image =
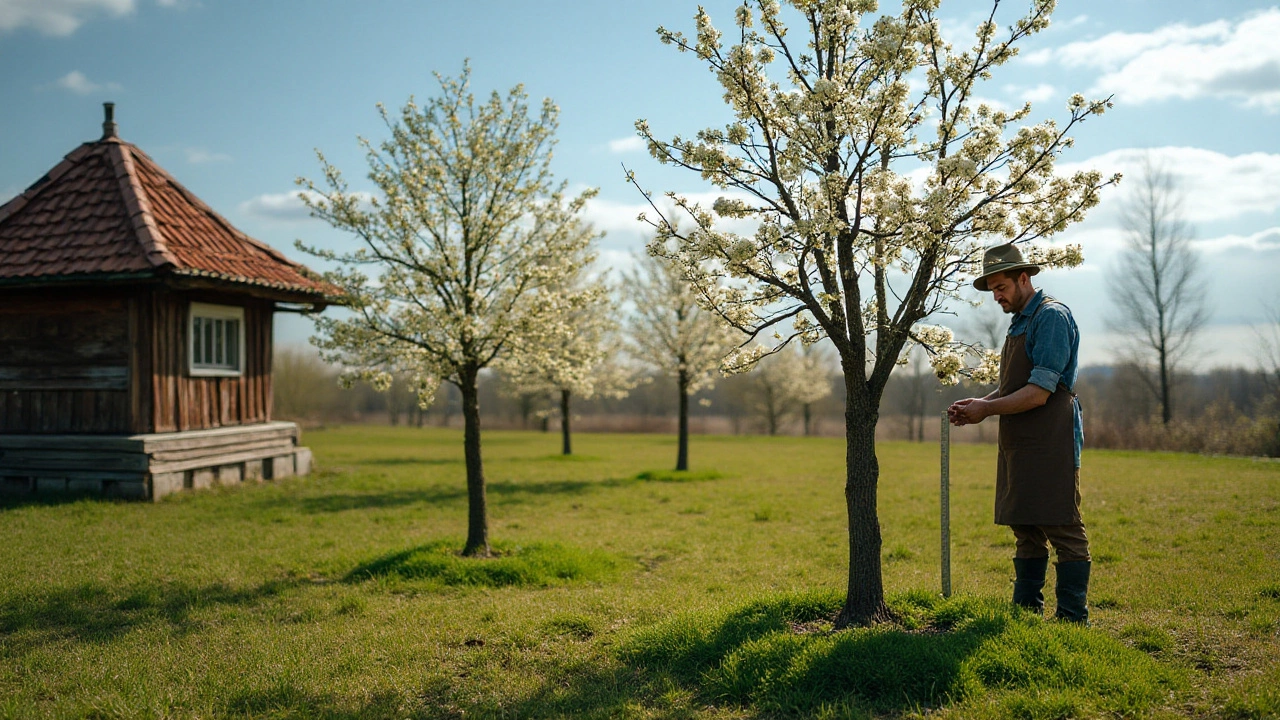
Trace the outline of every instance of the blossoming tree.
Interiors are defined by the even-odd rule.
[[[754,414],[764,421],[765,429],[769,435],[776,435],[785,420],[798,412],[802,417],[804,434],[809,435],[812,427],[811,405],[831,394],[830,372],[816,352],[821,346],[814,345],[806,347],[788,346],[762,359],[747,377],[751,390],[748,405]]]
[[[346,383],[362,377],[385,389],[395,371],[412,376],[420,406],[427,407],[442,380],[461,390],[469,511],[465,555],[489,555],[485,481],[482,464],[478,386],[480,371],[497,363],[518,361],[536,366],[549,361],[545,339],[564,336],[570,317],[596,298],[594,290],[564,283],[594,261],[590,246],[595,236],[577,217],[591,191],[568,200],[562,184],[555,184],[549,167],[558,111],[549,99],[534,113],[521,86],[478,103],[469,88],[469,67],[456,80],[437,75],[441,92],[421,107],[411,98],[395,119],[379,106],[391,138],[375,146],[362,138],[375,196],[352,191],[338,169],[318,153],[325,178],[320,183],[298,178],[313,215],[358,238],[355,250],[334,251],[299,244],[299,248],[337,265],[323,277],[346,292],[349,314],[316,317],[317,334],[312,340],[327,360],[341,364]]]
[[[736,336],[722,324],[712,312],[699,305],[694,289],[681,273],[681,267],[657,254],[638,258],[636,269],[624,274],[624,286],[635,306],[628,323],[630,350],[635,359],[676,379],[679,396],[677,471],[688,470],[688,405],[690,397],[702,389],[711,388],[722,360],[736,344]]]
[[[939,377],[952,383],[963,370],[989,379],[996,371],[996,353],[957,341],[948,329],[923,324],[953,301],[981,264],[984,242],[1028,243],[1060,232],[1094,206],[1106,181],[1095,171],[1055,176],[1055,160],[1071,143],[1071,128],[1109,106],[1109,100],[1070,99],[1065,123],[1027,124],[1031,105],[1009,112],[979,102],[978,84],[1016,54],[1018,42],[1048,26],[1054,0],[1034,0],[1028,13],[1001,31],[994,6],[967,47],[957,48],[943,40],[937,15],[939,0],[904,0],[900,14],[864,23],[864,14],[875,11],[875,0],[792,0],[785,11],[776,0],[752,0],[739,7],[730,46],[704,10],[698,10],[694,37],[659,27],[660,40],[697,56],[715,74],[734,117],[726,126],[702,129],[692,137],[659,138],[644,119],[636,124],[654,158],[695,172],[725,193],[710,209],[671,193],[672,201],[686,219],[681,226],[657,208],[657,236],[649,250],[675,262],[703,305],[762,344],[745,345],[724,360],[725,371],[748,370],[761,355],[796,339],[805,344],[830,337],[845,379],[849,569],[847,596],[836,625],[865,624],[887,616],[881,576],[881,536],[876,506],[879,471],[874,440],[880,401],[891,372],[911,345],[924,346]],[[1030,255],[1052,267],[1080,263],[1079,247],[1043,247]],[[754,234],[723,230],[722,218],[757,222]],[[966,371],[966,356],[977,358],[979,367]]]
[[[809,436],[813,434],[812,406],[816,403],[832,394],[831,380],[832,370],[826,345],[805,344],[801,343],[802,354],[801,373],[806,380],[798,390],[797,401],[801,404],[804,436]]]
[[[540,338],[542,360],[536,363],[514,362],[503,363],[503,373],[512,391],[519,396],[546,395],[555,396],[561,423],[562,455],[572,455],[571,425],[571,397],[590,399],[594,397],[623,398],[637,384],[632,372],[620,362],[616,350],[619,346],[619,309],[604,280],[596,280],[587,284],[585,291],[591,298],[580,309],[570,314],[558,333]]]

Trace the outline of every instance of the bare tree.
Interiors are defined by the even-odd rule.
[[[351,414],[353,410],[354,397],[339,397],[341,390],[338,384],[339,369],[324,362],[314,350],[305,347],[284,346],[276,348],[272,365],[274,406],[276,417],[304,422],[319,422]]]
[[[1255,329],[1256,337],[1256,359],[1265,379],[1269,391],[1280,401],[1280,296],[1272,302],[1264,305],[1264,321],[1261,327]]]
[[[798,398],[801,404],[804,436],[813,435],[813,405],[832,394],[831,381],[833,373],[833,364],[830,359],[826,344],[802,344],[803,370],[808,381],[800,390]]]
[[[921,351],[917,353],[914,348],[909,353],[909,358],[905,368],[898,371],[897,378],[902,391],[898,396],[898,404],[906,419],[907,440],[924,441],[924,426],[929,388],[933,386],[936,379],[933,372],[928,370],[929,365],[926,352]]]
[[[799,350],[793,347],[787,347],[765,358],[746,376],[751,390],[747,404],[753,413],[762,420],[769,435],[777,435],[784,422],[797,413],[802,413],[806,436],[811,430],[811,404],[830,394],[830,371],[819,354],[809,349],[820,347],[815,345]]]
[[[1010,322],[1008,317],[995,302],[984,299],[969,318],[967,324],[967,333],[971,336],[977,338],[979,343],[997,353],[1001,352]],[[985,442],[986,423],[977,423],[978,442]],[[986,384],[973,382],[979,386],[994,387],[994,383]]]
[[[967,333],[976,338],[983,346],[999,352],[1002,347],[1010,322],[1009,318],[996,303],[984,300],[969,317],[967,323]]]
[[[1122,211],[1122,221],[1126,236],[1126,245],[1113,271],[1112,282],[1115,312],[1109,323],[1112,330],[1125,338],[1125,352],[1133,362],[1146,370],[1141,376],[1161,406],[1162,422],[1167,425],[1172,418],[1174,374],[1208,318],[1208,309],[1198,256],[1190,246],[1192,231],[1182,213],[1183,194],[1176,180],[1164,165],[1154,163],[1149,155],[1143,155],[1135,188],[1125,200]]]

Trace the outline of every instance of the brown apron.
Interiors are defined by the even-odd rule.
[[[1074,451],[1074,395],[1060,382],[1044,405],[1021,413],[999,416],[999,451],[995,506],[995,523],[1002,525],[1072,525],[1081,523],[1079,484]],[[1034,366],[1026,351],[1026,333],[1007,337],[1003,347],[998,390],[1000,398],[1011,394],[1028,384]],[[1044,298],[1036,313],[1052,299]]]

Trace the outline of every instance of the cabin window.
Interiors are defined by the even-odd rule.
[[[238,376],[242,374],[244,363],[244,309],[240,307],[193,303],[190,307],[188,334],[189,366],[191,376]]]

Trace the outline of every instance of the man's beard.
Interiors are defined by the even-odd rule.
[[[1008,299],[1008,307],[1002,307],[1004,314],[1014,314],[1020,311],[1020,310],[1025,303],[1023,293],[1019,287],[1014,290],[1012,295]]]

